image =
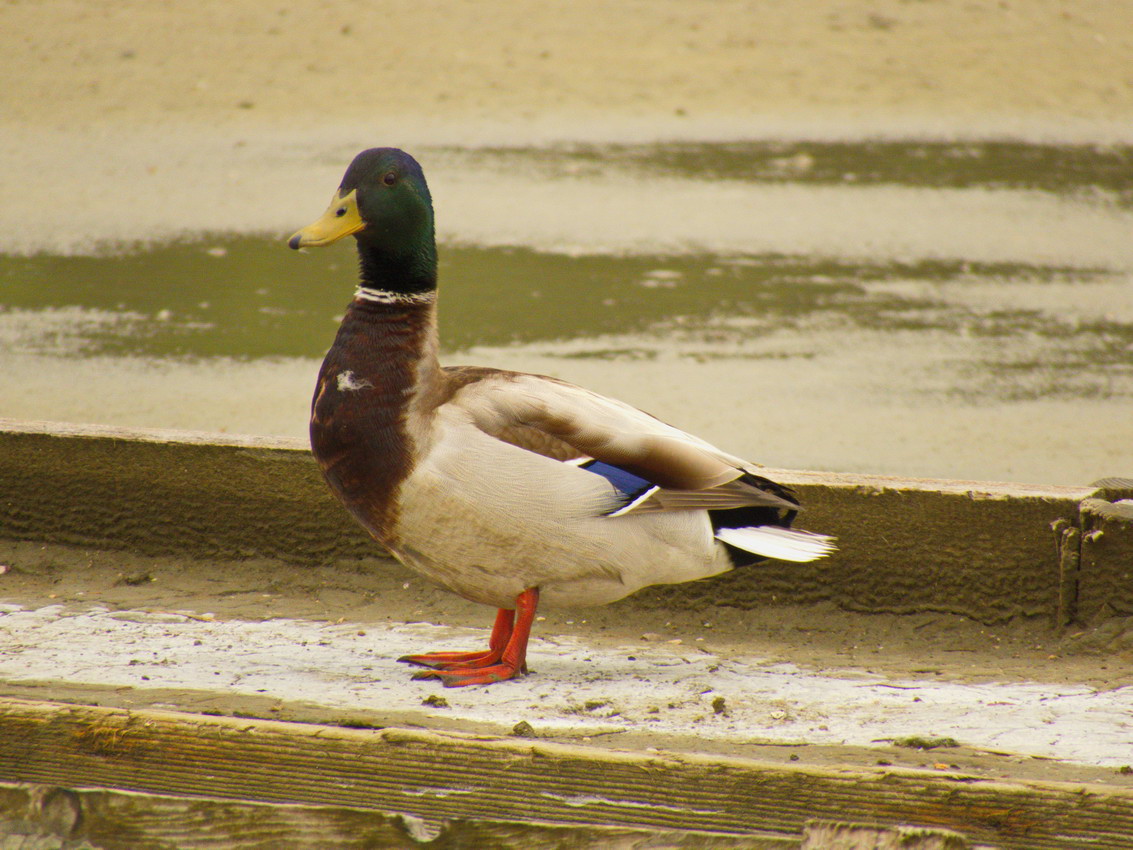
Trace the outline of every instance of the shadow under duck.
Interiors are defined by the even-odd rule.
[[[833,551],[832,538],[789,528],[799,506],[792,491],[759,475],[757,467],[630,406],[551,377],[479,367],[443,367],[439,364],[436,315],[437,259],[432,200],[420,164],[400,149],[378,148],[359,153],[348,168],[325,215],[289,238],[290,248],[325,246],[353,234],[360,259],[360,282],[320,370],[312,404],[310,431],[313,453],[333,493],[372,536],[409,568],[464,598],[499,608],[486,652],[429,652],[400,659],[427,668],[414,678],[438,678],[447,686],[491,683],[526,673],[526,649],[537,606],[584,606],[610,603],[646,586],[702,579],[769,558],[805,562]]]

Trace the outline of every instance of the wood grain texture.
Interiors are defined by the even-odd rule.
[[[971,846],[964,836],[949,830],[903,827],[882,827],[834,822],[811,822],[806,827],[801,850],[894,850],[968,850]]]
[[[1133,841],[1133,792],[1126,789],[1065,783],[990,781],[966,775],[884,768],[873,770],[788,767],[735,758],[624,752],[535,741],[400,729],[364,730],[152,711],[130,711],[7,699],[0,702],[0,782],[87,787],[253,802],[328,806],[403,813],[430,821],[457,819],[735,833],[759,832],[797,840],[813,818],[950,828],[975,841],[1006,848],[1127,848]]]
[[[492,848],[496,850],[576,850],[583,847],[713,850],[784,850],[798,846],[795,840],[753,835],[737,836],[698,832],[460,820],[429,821],[411,816],[342,807],[254,803],[100,790],[78,790],[53,786],[0,784],[0,849],[59,850],[66,848],[101,850],[263,850],[286,847],[290,850],[413,850],[426,844],[431,848]]]

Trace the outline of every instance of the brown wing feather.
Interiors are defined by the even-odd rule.
[[[789,504],[737,480],[754,465],[730,455],[635,408],[553,378],[499,370],[468,368],[451,371],[451,402],[466,412],[478,428],[497,438],[561,460],[587,456],[626,469],[669,491],[720,491],[719,498],[726,504],[773,504],[784,507]]]
[[[522,425],[504,427],[492,435],[498,439],[529,451],[560,461],[576,460],[587,456],[573,446],[549,433],[536,428]]]
[[[497,439],[535,453],[561,461],[574,460],[586,456],[583,452],[548,431],[518,422],[497,421],[492,423],[497,427],[484,427],[490,423],[477,421],[477,426]],[[439,403],[447,402],[467,386],[486,380],[510,381],[525,375],[517,372],[486,367],[458,366],[441,367],[444,378],[444,389],[439,399]],[[547,376],[548,381],[556,380]]]
[[[740,478],[723,486],[699,491],[660,489],[633,510],[641,512],[681,510],[724,510],[757,506],[798,511],[799,507],[797,502],[751,485]]]

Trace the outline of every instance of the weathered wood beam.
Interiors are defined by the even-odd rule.
[[[101,850],[144,850],[175,847],[179,850],[261,850],[266,847],[285,847],[289,850],[373,850],[415,850],[425,844],[436,848],[489,847],[499,850],[554,850],[584,847],[659,847],[694,850],[786,850],[799,847],[795,840],[754,835],[728,835],[678,830],[658,830],[453,819],[432,822],[409,815],[387,814],[369,809],[300,804],[272,804],[55,786],[0,784],[0,846],[31,850],[67,847],[92,847]]]
[[[626,752],[537,741],[395,728],[366,730],[144,710],[134,711],[0,699],[0,782],[183,795],[247,802],[325,806],[407,814],[424,820],[513,821],[655,830],[690,830],[799,839],[809,819],[846,820],[885,825],[902,824],[952,829],[972,840],[1006,848],[1128,848],[1133,840],[1133,790],[1066,783],[992,781],[967,775],[889,768],[839,770],[769,764],[740,758]]]
[[[817,821],[806,824],[801,850],[891,850],[968,850],[971,846],[965,837],[950,830],[914,827],[881,827],[869,825]]]

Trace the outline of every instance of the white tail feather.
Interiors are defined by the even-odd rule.
[[[780,560],[799,562],[809,562],[825,556],[836,550],[833,537],[775,526],[761,526],[740,528],[721,528],[715,534],[716,539],[751,553]]]

